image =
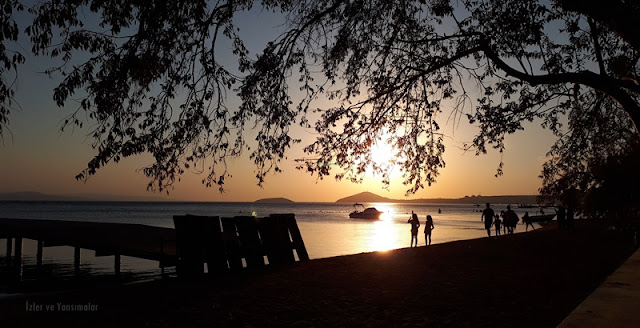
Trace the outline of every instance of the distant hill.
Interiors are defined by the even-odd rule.
[[[293,203],[295,202],[286,198],[263,198],[265,199],[260,199],[255,201],[255,203]]]
[[[157,201],[169,201],[169,200],[161,197],[153,196],[136,196],[118,195],[96,194],[74,195],[56,195],[30,191],[26,191],[24,192],[18,192],[0,193],[0,201],[146,201],[150,202]]]
[[[488,202],[494,204],[537,204],[537,195],[515,195],[493,196],[466,196],[463,198],[434,198],[408,199],[393,199],[377,195],[370,192],[363,192],[358,194],[339,199],[335,203],[372,203],[376,202],[387,203],[419,203],[462,204],[483,204]]]
[[[400,202],[400,201],[381,196],[375,194],[370,192],[363,192],[357,194],[340,199],[335,202],[338,203],[351,203],[374,202],[382,202],[380,203],[389,202]]]

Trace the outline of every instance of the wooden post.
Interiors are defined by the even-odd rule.
[[[207,217],[205,227],[206,234],[205,241],[205,249],[208,272],[209,276],[216,276],[226,272],[229,269],[225,252],[225,242],[223,238],[223,231],[222,233],[220,218],[216,216],[214,217]]]
[[[277,234],[276,230],[275,219],[271,217],[259,218],[259,231],[263,247],[267,256],[270,265],[274,265],[281,264],[281,260],[276,248],[277,240]]]
[[[291,240],[287,223],[287,215],[276,215],[274,218],[276,219],[277,235],[277,248],[282,260],[284,264],[295,263],[295,258],[293,254],[293,250]]]
[[[205,222],[206,218],[198,216],[187,215],[185,216],[174,216],[174,224],[176,231],[176,251],[178,262],[176,267],[179,279],[199,280],[204,277],[204,250]]]
[[[14,278],[19,281],[22,280],[22,247],[23,243],[21,237],[16,237],[14,243],[14,259],[13,257],[14,265]]]
[[[74,249],[74,266],[76,276],[78,273],[79,275],[80,263],[80,247],[77,247],[77,245]]]
[[[264,218],[265,226],[264,224],[267,239],[263,238],[263,242],[265,242],[270,264],[274,264],[278,265],[291,263],[295,262],[295,258],[293,252],[292,244],[287,223],[287,218],[293,214],[271,214],[268,218]],[[262,231],[261,232],[261,236],[263,236]]]
[[[6,258],[9,262],[10,261],[12,253],[12,239],[13,238],[9,237],[7,239],[7,249]]]
[[[43,244],[44,244],[42,240],[38,240],[37,243],[37,253],[36,257],[37,261],[37,267],[39,267],[42,265],[43,251]]]
[[[263,267],[265,265],[264,260],[264,253],[258,232],[258,225],[255,217],[241,216],[243,217],[235,217],[240,241],[242,248],[242,252],[247,263],[247,268]]]
[[[22,260],[22,247],[23,243],[21,237],[17,237],[18,238],[15,238],[14,250],[15,248],[14,260],[15,266],[20,270],[21,270]]]
[[[225,243],[225,249],[227,253],[227,258],[229,262],[229,266],[231,270],[241,270],[243,267],[239,248],[237,231],[234,218],[221,218]]]
[[[114,262],[115,271],[115,275],[116,277],[120,277],[121,267],[121,258],[120,254],[117,254],[113,257],[115,257]],[[163,269],[164,271],[164,268]]]

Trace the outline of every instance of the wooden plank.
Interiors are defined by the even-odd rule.
[[[235,218],[243,254],[247,264],[247,268],[263,267],[265,265],[264,260],[264,252],[258,231],[258,225],[254,216],[237,216]]]
[[[287,223],[288,228],[291,235],[292,242],[297,254],[300,261],[308,261],[309,257],[303,240],[294,215],[292,214],[285,219]]]
[[[276,223],[274,218],[268,217],[263,218],[255,219],[258,224],[259,233],[261,238],[263,248],[268,260],[270,265],[278,265],[283,262],[280,257],[280,255],[277,251],[277,228]]]
[[[221,218],[223,233],[226,256],[231,270],[241,270],[243,267],[242,263],[238,237],[237,234],[237,230],[234,218]]]
[[[204,277],[204,247],[205,217],[186,215],[184,216],[174,216],[174,223],[176,230],[176,248],[178,260],[178,265],[177,269],[178,277],[189,280],[198,280]]]
[[[289,264],[295,262],[295,258],[293,252],[292,245],[286,220],[287,216],[280,215],[276,215],[272,217],[276,220],[277,232],[277,249],[280,254],[281,259],[283,264]]]
[[[207,217],[205,224],[206,235],[205,242],[205,250],[207,266],[209,275],[215,276],[223,273],[227,271],[229,267],[228,266],[227,260],[225,252],[225,247],[220,219],[217,215],[213,217]]]

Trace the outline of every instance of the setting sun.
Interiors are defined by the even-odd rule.
[[[396,159],[396,151],[393,146],[387,143],[388,137],[384,137],[374,144],[371,148],[370,152],[372,161],[378,166],[383,168],[391,165],[392,160]]]

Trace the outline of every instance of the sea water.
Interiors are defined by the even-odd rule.
[[[216,216],[254,215],[260,217],[278,213],[294,213],[310,258],[314,259],[367,252],[384,251],[410,246],[410,226],[407,222],[412,211],[418,214],[420,221],[423,226],[427,213],[433,217],[435,228],[432,234],[432,244],[459,240],[486,237],[486,231],[480,219],[483,206],[471,204],[430,204],[364,203],[368,207],[374,207],[383,212],[380,220],[351,219],[348,214],[354,210],[352,204],[332,203],[288,203],[274,204],[260,203],[164,202],[6,202],[0,202],[0,217],[5,218],[65,220],[119,223],[130,223],[173,228],[173,216],[186,214]],[[64,276],[73,274],[74,249],[70,246],[46,247],[43,254],[43,267],[55,274]],[[114,274],[114,256],[96,257],[92,250],[82,249],[81,254],[81,272],[88,275]],[[159,262],[122,256],[121,271],[140,278],[160,276]],[[23,277],[27,279],[35,275],[36,240],[23,239]],[[6,240],[0,240],[0,258],[6,255]],[[493,205],[496,214],[506,209],[506,204]],[[422,226],[418,236],[420,246],[425,245]],[[521,218],[525,209],[514,208]],[[526,209],[530,215],[536,214],[535,209]],[[523,231],[524,227],[519,225],[518,230]]]

